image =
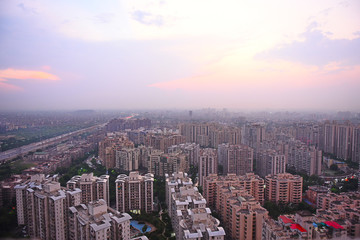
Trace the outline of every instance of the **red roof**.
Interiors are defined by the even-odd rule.
[[[291,224],[290,227],[292,229],[296,229],[300,231],[301,232],[308,232],[299,224]]]
[[[278,217],[283,221],[284,224],[295,223],[293,221],[285,216],[282,215]]]
[[[343,227],[336,222],[334,221],[327,221],[323,223],[325,223],[325,224],[332,227],[336,229],[343,229]]]

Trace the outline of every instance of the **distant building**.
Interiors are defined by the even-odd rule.
[[[129,176],[122,174],[118,176],[115,182],[116,186],[116,207],[118,211],[123,212],[135,211],[150,212],[154,211],[153,205],[154,199],[153,188],[153,184],[154,180],[153,175],[149,173],[144,176],[139,175],[139,172],[130,172]]]
[[[264,177],[268,175],[273,175],[281,173],[285,173],[286,169],[286,158],[284,154],[280,154],[273,150],[269,149],[265,151],[261,151],[256,154],[256,171],[259,176]]]
[[[352,161],[360,164],[360,125],[354,128],[353,137],[353,143],[352,148],[353,146],[352,153]]]
[[[244,143],[254,149],[255,149],[259,148],[260,144],[264,141],[266,140],[265,129],[265,125],[262,123],[250,123],[252,124],[247,124],[244,128],[244,139],[243,143]]]
[[[185,137],[186,142],[199,144],[202,147],[206,147],[217,148],[218,145],[223,143],[236,144],[241,144],[241,129],[236,127],[231,127],[219,124],[213,123],[184,123],[179,125],[179,130],[181,135]]]
[[[354,154],[355,148],[359,147],[354,144],[358,143],[358,138],[360,137],[354,135],[358,135],[358,127],[356,127],[349,122],[342,123],[326,121],[323,126],[323,134],[324,144],[323,148],[324,152],[333,154],[337,157],[346,160],[353,158],[354,160]],[[356,152],[355,154],[356,157]]]
[[[198,166],[199,155],[200,147],[198,144],[194,143],[181,143],[183,144],[173,145],[168,148],[168,153],[175,153],[180,152],[187,155],[188,161],[190,165],[193,165]]]
[[[198,173],[199,183],[200,186],[203,186],[203,179],[211,174],[217,174],[218,164],[218,157],[216,149],[208,148],[200,150],[199,159]]]
[[[299,141],[290,141],[289,145],[288,154],[287,164],[292,167],[294,167],[296,171],[305,171],[307,175],[321,175],[322,155],[322,151],[317,149],[313,146],[309,146]]]
[[[253,149],[248,146],[244,145],[238,145],[222,144],[218,146],[218,158],[219,162],[223,167],[224,174],[233,173],[237,175],[243,175],[253,171]]]
[[[182,151],[177,151],[169,153],[164,153],[158,150],[153,150],[149,156],[148,161],[148,171],[156,176],[165,176],[165,174],[171,174],[177,172],[189,172],[189,166],[190,168],[188,155],[186,153],[182,153]]]
[[[108,136],[103,140],[99,142],[99,157],[102,162],[103,165],[107,168],[114,168],[117,166],[116,161],[116,151],[118,151],[124,148],[134,148],[134,143],[129,140],[127,135],[126,133],[112,134],[108,133]]]
[[[132,130],[137,129],[142,127],[145,128],[150,128],[151,126],[151,120],[149,119],[113,119],[106,125],[106,129],[108,132],[112,132],[119,131],[128,129]]]
[[[139,169],[139,162],[140,154],[140,150],[135,148],[124,148],[120,150],[117,150],[116,153],[116,168],[121,169],[125,171],[134,171]]]

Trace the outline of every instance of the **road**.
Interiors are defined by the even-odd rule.
[[[52,144],[58,143],[67,139],[73,136],[81,134],[85,132],[93,130],[97,128],[101,128],[105,126],[106,124],[105,122],[104,124],[100,124],[90,127],[82,129],[72,132],[68,133],[55,137],[51,138],[38,142],[27,145],[17,148],[8,150],[0,153],[0,164],[2,164],[20,155],[25,154],[26,154],[31,151],[34,151],[40,148],[46,147]]]

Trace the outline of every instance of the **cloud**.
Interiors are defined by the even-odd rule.
[[[164,22],[162,16],[158,15],[153,15],[150,13],[138,10],[132,13],[132,18],[137,21],[143,24],[147,25],[151,25],[162,26]]]
[[[110,23],[114,18],[114,14],[112,13],[103,13],[99,14],[93,17],[94,23],[99,23],[103,24]]]
[[[255,56],[255,59],[262,60],[280,60],[278,59],[310,65],[323,66],[333,62],[337,62],[344,66],[360,65],[360,55],[358,54],[360,51],[360,37],[351,40],[347,39],[331,39],[322,32],[318,30],[312,30],[308,28],[308,31],[302,34],[304,41],[295,41],[289,44],[276,46],[275,48],[260,53]]]
[[[10,90],[19,90],[22,88],[7,82],[12,79],[19,80],[30,80],[51,81],[56,81],[61,79],[58,76],[42,71],[24,70],[8,68],[9,69],[0,70],[0,88]],[[47,66],[45,67],[49,68],[51,67]]]
[[[28,7],[23,4],[25,3],[20,3],[16,6],[19,7],[21,10],[22,8],[22,11],[28,14],[38,14],[37,10],[34,8]]]
[[[0,78],[0,92],[1,90],[10,91],[19,91],[23,90],[23,89],[17,86],[3,82]]]

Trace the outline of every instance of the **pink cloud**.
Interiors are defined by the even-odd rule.
[[[323,86],[330,86],[334,87],[346,84],[354,86],[359,86],[358,77],[360,73],[360,66],[341,68],[335,64],[329,65],[328,68],[309,67],[301,64],[289,64],[285,63],[280,65],[275,69],[285,71],[253,71],[255,70],[225,71],[222,69],[216,69],[205,74],[164,82],[158,82],[147,86],[153,87],[168,91],[180,89],[181,90],[190,92],[195,91],[206,91],[211,92],[215,91],[233,92],[242,89],[254,89],[258,88],[267,89],[298,89],[317,88]]]
[[[47,80],[54,81],[59,80],[59,77],[49,73],[41,71],[25,70],[14,69],[8,68],[10,69],[0,70],[0,79],[18,79],[25,80],[29,79],[34,80],[44,80],[49,81]]]
[[[51,67],[47,65],[43,66],[42,65],[42,69],[48,71],[52,70],[51,69]]]
[[[25,80],[29,80],[46,81],[48,82],[57,81],[61,79],[57,76],[43,71],[25,70],[16,69],[8,68],[9,69],[0,70],[0,88],[4,90],[15,91],[21,90],[23,89],[19,87],[10,83],[8,83],[10,79]],[[42,68],[46,68],[50,69],[49,65]]]
[[[0,90],[11,91],[19,91],[23,90],[23,89],[17,86],[11,84],[5,83],[7,82],[0,81]]]

